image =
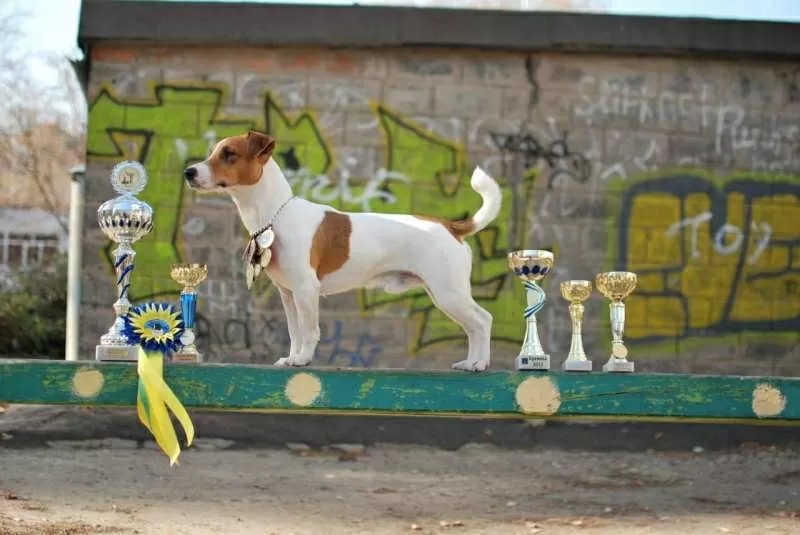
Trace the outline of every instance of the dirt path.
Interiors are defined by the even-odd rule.
[[[164,456],[150,448],[135,449],[136,442],[115,441],[97,449],[85,449],[88,443],[53,444],[49,449],[0,449],[0,535],[69,535],[107,533],[151,535],[270,534],[357,535],[407,533],[510,534],[725,534],[800,534],[800,454],[788,450],[762,449],[724,453],[665,454],[528,452],[470,445],[454,453],[418,447],[381,446],[365,450],[315,452],[308,450],[191,450],[183,453],[181,465],[170,469]]]

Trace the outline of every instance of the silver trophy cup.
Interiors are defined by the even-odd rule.
[[[113,306],[116,317],[114,322],[107,332],[100,338],[100,344],[96,346],[96,361],[137,361],[138,346],[129,344],[123,332],[124,320],[131,306],[128,296],[135,255],[132,245],[152,230],[153,210],[148,204],[134,197],[143,190],[147,182],[146,170],[140,163],[133,161],[123,161],[115,166],[111,175],[112,186],[119,196],[104,203],[98,208],[97,216],[100,228],[112,241],[118,244],[113,253],[114,270],[116,277],[117,299]]]

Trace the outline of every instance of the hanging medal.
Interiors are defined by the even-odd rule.
[[[255,278],[255,269],[254,264],[248,262],[246,270],[246,279],[247,289],[251,289],[253,283]]]
[[[256,240],[261,253],[260,258],[260,264],[262,268],[266,268],[268,266],[272,256],[271,247],[275,239],[275,234],[271,226],[269,227],[258,236]]]
[[[247,265],[246,272],[246,282],[249,290],[257,277],[258,278],[263,269],[267,269],[272,257],[271,247],[275,239],[275,235],[271,226],[249,240],[243,255],[243,259]]]

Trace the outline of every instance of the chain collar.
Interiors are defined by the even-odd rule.
[[[254,240],[264,232],[271,227],[279,215],[288,203],[296,197],[292,195],[284,201],[275,213],[270,220],[268,224],[260,228],[250,235],[250,239]]]
[[[286,199],[271,218],[268,224],[260,228],[251,234],[243,252],[242,259],[246,264],[252,264],[258,261],[260,257],[257,241],[258,237],[272,227],[275,221],[281,212],[288,203],[296,197],[293,195]]]

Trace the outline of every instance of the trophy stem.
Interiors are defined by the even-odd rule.
[[[538,333],[536,314],[543,308],[545,300],[545,293],[534,281],[524,281],[523,284],[527,291],[527,306],[523,312],[526,319],[526,331],[521,350],[516,360],[516,370],[550,370],[550,356],[544,352]]]
[[[137,359],[137,347],[129,344],[123,332],[124,324],[124,318],[129,312],[131,305],[128,296],[131,276],[134,266],[135,252],[129,242],[120,242],[113,252],[114,256],[114,266],[116,277],[117,299],[113,306],[115,314],[115,319],[112,325],[105,334],[101,336],[100,345],[96,347],[96,360],[128,361]]]
[[[622,344],[623,342],[624,329],[625,325],[625,304],[621,301],[612,301],[609,306],[611,327],[612,330],[613,344]]]
[[[592,363],[586,356],[582,340],[582,325],[584,313],[584,306],[579,303],[573,303],[569,305],[569,309],[572,325],[572,330],[571,343],[568,355],[563,364],[564,371],[592,371]]]
[[[625,323],[625,304],[621,301],[612,301],[609,307],[610,319],[612,334],[612,353],[609,359],[603,367],[603,371],[610,372],[634,372],[634,363],[626,359],[628,351],[624,343],[623,339]]]
[[[197,349],[194,343],[195,339],[195,326],[197,302],[197,292],[194,286],[187,285],[181,293],[180,298],[181,310],[184,327],[184,333],[182,337],[182,341],[183,345],[180,350],[174,353],[172,360],[175,362],[202,362],[202,355]]]

